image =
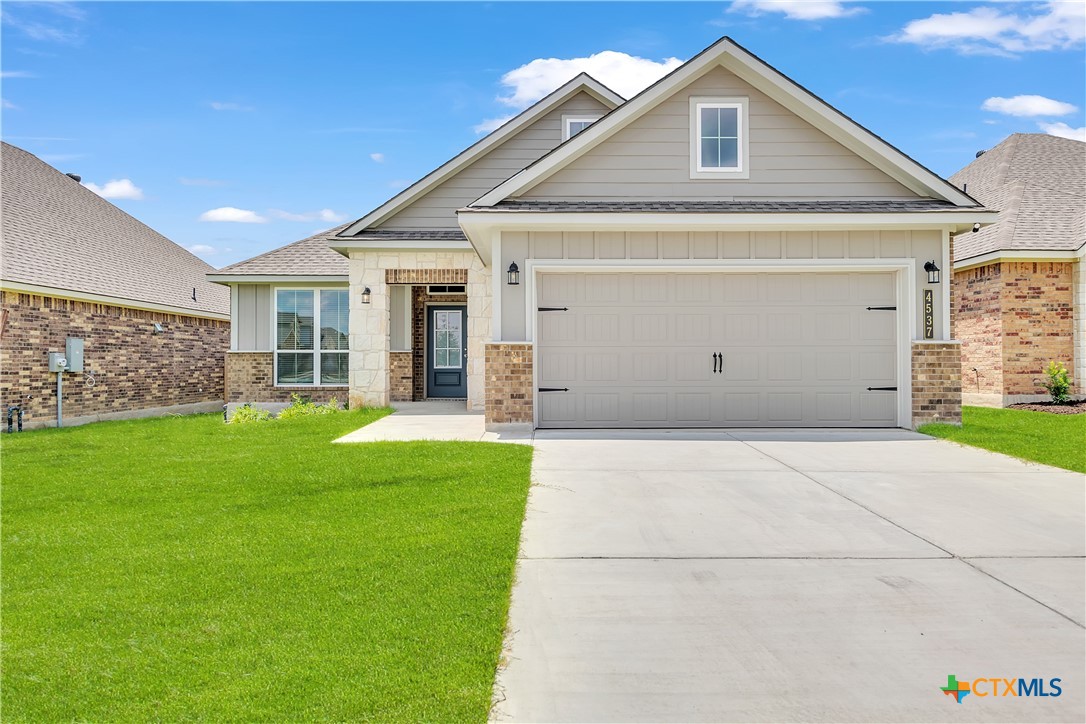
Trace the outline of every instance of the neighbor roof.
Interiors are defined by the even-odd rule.
[[[210,279],[215,280],[219,277],[250,276],[316,276],[347,277],[349,264],[348,258],[328,246],[327,238],[339,233],[350,225],[343,224],[338,226],[238,263],[223,268],[209,275]]]
[[[967,192],[991,208],[1000,210],[998,222],[976,233],[960,234],[955,237],[955,261],[961,261],[993,252],[1033,250],[1042,251],[1075,251],[1086,243],[1086,143],[1044,134],[1018,134],[1008,137],[951,177],[953,183],[966,187]]]
[[[228,316],[230,307],[228,290],[210,283],[205,276],[213,267],[25,150],[2,142],[2,227],[3,247],[0,278],[5,282],[109,298],[138,307],[140,303],[203,315]]]

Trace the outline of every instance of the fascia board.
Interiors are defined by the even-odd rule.
[[[106,305],[193,317],[228,321],[231,316],[227,313],[219,313],[125,298],[97,294],[6,280],[0,282],[0,290],[39,295]]]
[[[227,285],[241,283],[321,283],[338,284],[347,283],[350,278],[346,275],[301,275],[279,274],[210,274],[205,275],[210,282]]]

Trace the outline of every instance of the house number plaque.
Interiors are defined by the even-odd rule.
[[[929,289],[925,289],[923,293],[924,313],[924,339],[934,339],[934,334],[933,311],[934,310],[933,301],[933,291]]]

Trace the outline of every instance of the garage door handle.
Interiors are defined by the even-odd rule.
[[[868,387],[867,390],[870,391],[897,391],[899,387],[893,386],[888,386],[886,387]]]
[[[547,392],[568,392],[570,388],[542,387],[538,388],[538,392],[542,393]]]
[[[718,369],[719,359],[718,360],[719,354],[714,352],[712,356],[713,356],[713,374],[717,373]]]

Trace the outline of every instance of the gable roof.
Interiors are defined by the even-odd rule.
[[[797,115],[920,196],[944,200],[961,207],[980,207],[977,201],[778,71],[731,39],[725,36],[591,126],[472,203],[469,207],[492,206],[507,198],[519,196],[655,107],[679,90],[712,68],[721,65]]]
[[[209,280],[221,283],[238,280],[247,281],[244,277],[276,277],[283,276],[347,278],[349,266],[349,259],[328,246],[328,238],[347,228],[349,223],[333,228],[223,268],[207,275]]]
[[[999,251],[1072,251],[1082,248],[1086,240],[1086,143],[1044,134],[1018,134],[1011,135],[952,176],[953,183],[966,186],[969,193],[991,207],[1000,210],[998,222],[976,233],[957,235],[955,243],[955,262]]]
[[[163,308],[173,312],[226,318],[230,307],[228,291],[209,282],[204,276],[215,268],[30,153],[4,142],[2,147],[2,226],[3,248],[0,277],[5,283],[105,298],[123,306]]]
[[[584,91],[612,110],[624,102],[623,98],[586,73],[581,73],[498,128],[450,160],[358,220],[348,225],[335,235],[343,237],[353,236],[364,229],[380,224],[471,164],[577,94]]]

